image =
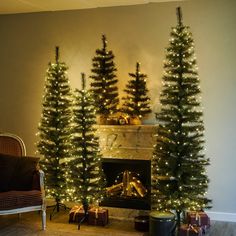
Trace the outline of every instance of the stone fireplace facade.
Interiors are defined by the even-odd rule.
[[[119,158],[139,160],[150,160],[152,155],[153,150],[153,146],[155,143],[155,136],[154,138],[156,126],[152,125],[97,125],[97,134],[100,140],[100,147],[104,158]]]
[[[135,204],[129,199],[123,199],[123,201],[119,202],[121,200],[115,201],[114,207],[111,200],[107,205],[105,202],[105,206],[110,206],[109,211],[110,216],[116,216],[113,218],[126,218],[133,217],[138,215],[138,209],[144,209],[148,210],[147,204],[150,204],[150,184],[151,180],[150,163],[153,151],[153,147],[155,143],[155,134],[156,126],[152,125],[97,125],[97,134],[99,138],[100,142],[100,147],[102,155],[103,155],[104,163],[110,163],[110,162],[127,164],[127,169],[131,162],[133,167],[130,171],[136,170],[135,167],[139,168],[141,162],[146,165],[145,172],[147,176],[144,182],[148,180],[148,185],[144,185],[148,190],[148,194],[143,200],[145,201],[137,200]],[[113,168],[111,164],[108,169]],[[149,167],[146,167],[148,163]]]

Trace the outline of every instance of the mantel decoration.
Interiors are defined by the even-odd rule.
[[[122,109],[122,111],[128,115],[130,119],[130,124],[137,124],[137,125],[141,124],[141,119],[147,114],[151,112],[150,103],[150,99],[147,95],[148,91],[147,87],[146,82],[147,75],[140,72],[140,63],[136,62],[136,69],[135,73],[128,73],[131,78],[128,82],[124,91],[127,93],[126,97],[123,97],[124,103]]]
[[[178,22],[177,26],[172,28],[170,41],[166,51],[166,59],[164,63],[163,88],[160,95],[161,109],[156,116],[158,123],[156,142],[152,160],[152,208],[156,210],[175,210],[177,218],[177,226],[180,227],[181,218],[182,214],[189,210],[199,211],[199,210],[210,207],[210,201],[206,196],[209,180],[206,173],[206,167],[210,164],[209,159],[204,156],[204,133],[203,112],[201,106],[200,88],[195,54],[194,51],[194,42],[188,26],[184,26],[182,20],[181,9],[177,7],[177,12]]]
[[[115,66],[114,59],[114,55],[112,51],[107,49],[107,40],[105,35],[102,35],[102,41],[103,45],[102,49],[97,49],[95,57],[91,60],[93,61],[91,70],[92,74],[90,77],[92,80],[91,85],[91,89],[94,95],[95,106],[96,108],[96,113],[100,118],[99,124],[106,124],[106,119],[113,115],[117,112],[118,108],[117,108],[119,103],[117,83],[118,81],[115,73],[117,70]]]
[[[43,160],[41,161],[42,167],[45,173],[46,187],[46,191],[47,197],[51,197],[55,199],[56,204],[50,217],[50,219],[55,212],[58,212],[61,206],[65,209],[65,205],[61,202],[66,199],[66,195],[67,171],[66,164],[69,160],[71,147],[70,140],[71,128],[72,106],[72,96],[67,73],[68,68],[65,63],[59,61],[59,47],[56,47],[56,60],[54,64],[50,62],[47,71],[45,81],[44,95],[43,97],[41,121],[38,128],[39,130],[38,135],[40,139],[37,144],[38,152],[43,156]]]
[[[71,189],[69,189],[69,194],[74,202],[78,202],[83,205],[84,217],[79,222],[78,228],[80,228],[80,223],[87,219],[88,215],[89,206],[93,205],[98,206],[100,201],[103,197],[104,189],[106,183],[104,174],[102,168],[101,154],[100,154],[98,138],[95,134],[96,115],[95,112],[94,100],[91,92],[86,90],[85,85],[85,74],[82,73],[82,90],[75,89],[75,97],[73,109],[74,116],[72,138],[72,155],[73,159],[69,162],[69,173],[71,185]]]

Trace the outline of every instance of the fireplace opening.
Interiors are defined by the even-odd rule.
[[[123,159],[103,158],[102,163],[103,170],[105,174],[107,182],[106,191],[106,195],[104,199],[101,203],[102,206],[116,207],[123,208],[137,209],[141,209],[150,210],[150,194],[151,172],[151,164],[150,160],[139,160]]]

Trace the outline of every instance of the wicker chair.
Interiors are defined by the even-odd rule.
[[[1,181],[0,192],[0,215],[16,214],[21,213],[33,211],[41,211],[42,215],[42,229],[45,230],[46,228],[46,208],[45,204],[44,183],[44,173],[38,168],[38,164],[39,158],[31,157],[26,157],[26,151],[24,143],[21,138],[15,135],[6,133],[0,135],[0,167],[1,171],[0,176],[1,176],[0,183]],[[19,186],[20,184],[21,182],[23,186]]]
[[[26,149],[24,143],[22,139],[16,135],[8,133],[0,133],[0,153],[9,154],[7,155],[21,156],[25,156],[26,154]]]

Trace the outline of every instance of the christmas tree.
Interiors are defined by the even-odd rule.
[[[78,201],[82,203],[85,211],[85,218],[87,213],[89,205],[92,204],[98,204],[101,199],[103,195],[103,190],[105,185],[105,181],[104,176],[101,165],[101,156],[99,148],[98,137],[94,135],[96,130],[94,126],[96,123],[96,119],[94,101],[93,97],[90,91],[85,90],[85,76],[86,75],[82,74],[82,90],[75,89],[75,102],[73,112],[74,112],[73,133],[72,141],[73,147],[73,152],[72,154],[73,158],[70,163],[70,178],[72,181],[72,186],[71,193],[73,201]]]
[[[68,68],[65,63],[59,61],[59,47],[56,47],[56,63],[49,63],[46,75],[43,102],[43,106],[41,118],[41,121],[38,128],[39,132],[38,134],[40,139],[37,144],[38,151],[44,157],[41,163],[45,173],[46,191],[47,195],[55,199],[56,205],[53,211],[55,210],[59,211],[59,207],[63,204],[60,203],[66,198],[65,187],[66,189],[66,163],[70,155],[70,138],[71,130],[70,126],[72,114],[72,108],[71,91],[67,75]]]
[[[206,174],[206,166],[209,165],[209,159],[206,158],[203,152],[204,146],[204,134],[203,113],[201,107],[199,81],[194,50],[194,44],[191,32],[189,31],[189,27],[183,25],[180,8],[177,8],[178,23],[176,27],[172,28],[170,42],[166,54],[166,60],[164,64],[163,88],[160,97],[161,109],[157,116],[159,123],[157,131],[157,137],[152,162],[152,207],[161,210],[175,210],[177,214],[177,223],[180,224],[180,220],[181,214],[187,210],[199,210],[209,207],[210,201],[205,195],[208,187],[208,178]]]
[[[91,89],[94,94],[96,110],[96,113],[105,117],[110,115],[116,112],[119,101],[117,83],[118,81],[115,73],[117,70],[114,63],[114,56],[112,51],[107,49],[107,41],[105,35],[102,36],[103,48],[96,50],[96,55],[93,59],[93,67],[91,71],[94,74],[89,77],[92,78]]]
[[[151,112],[150,105],[150,99],[147,95],[148,91],[146,84],[146,81],[147,75],[140,72],[140,63],[136,63],[136,72],[134,73],[128,73],[131,78],[126,86],[126,89],[124,90],[127,94],[127,96],[123,98],[124,100],[123,108],[122,110],[130,116],[133,117],[137,116],[137,117],[141,118],[147,114]]]

